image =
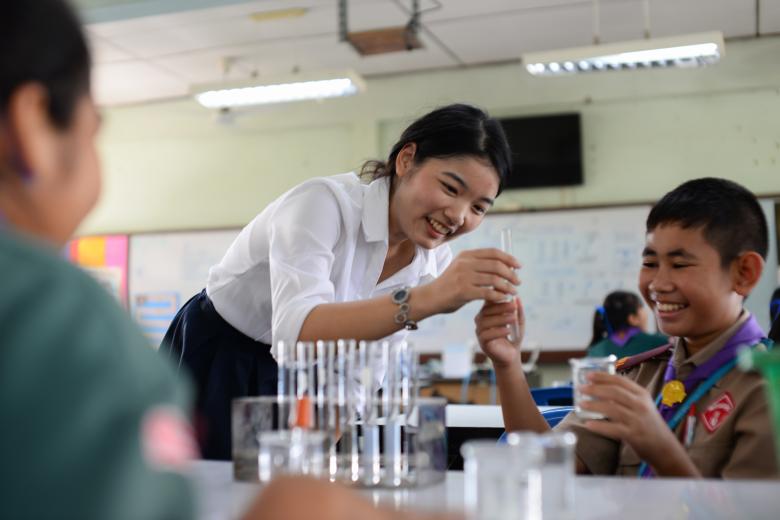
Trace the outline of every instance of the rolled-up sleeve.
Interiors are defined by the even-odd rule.
[[[331,277],[335,255],[334,251],[342,233],[343,225],[342,211],[334,193],[321,184],[314,184],[289,195],[274,214],[270,228],[269,253],[269,265],[273,312],[272,327],[274,344],[279,341],[297,341],[304,319],[316,305],[335,302],[335,289]]]

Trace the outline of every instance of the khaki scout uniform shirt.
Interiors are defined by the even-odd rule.
[[[778,470],[774,448],[770,415],[764,387],[765,383],[760,374],[734,368],[716,383],[696,404],[696,422],[692,443],[687,449],[688,454],[703,476],[711,478],[778,478]],[[576,450],[578,456],[592,474],[608,474],[637,476],[641,459],[630,445],[591,432],[582,426],[582,421],[571,412],[555,429],[576,432],[578,439]],[[745,310],[736,323],[702,350],[687,359],[682,338],[672,338],[674,350],[647,360],[630,368],[623,374],[648,390],[654,399],[661,392],[667,363],[671,362],[676,367],[678,379],[683,380],[698,366],[712,357],[750,316]],[[734,407],[713,427],[707,428],[703,418],[712,405],[727,402],[729,397]],[[679,439],[686,421],[682,420],[675,431]]]

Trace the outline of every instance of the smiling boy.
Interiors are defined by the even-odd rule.
[[[688,181],[663,197],[652,209],[647,220],[646,244],[639,280],[640,291],[656,317],[660,331],[672,337],[671,344],[618,362],[621,375],[595,374],[583,391],[598,399],[581,404],[583,408],[606,415],[607,421],[582,421],[571,414],[557,427],[577,432],[577,468],[580,473],[650,476],[680,476],[730,478],[772,478],[778,475],[763,379],[757,373],[745,373],[733,367],[739,347],[765,348],[761,341],[765,334],[742,304],[759,280],[767,251],[767,223],[755,195],[737,184],[723,179],[707,178]],[[543,431],[548,428],[534,406],[519,366],[519,350],[506,341],[506,324],[516,320],[523,324],[522,306],[517,304],[486,305],[476,320],[481,347],[494,361],[507,430],[524,429]]]

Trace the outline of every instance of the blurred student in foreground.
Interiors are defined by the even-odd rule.
[[[650,211],[646,225],[646,241],[639,278],[639,290],[657,319],[660,331],[672,337],[673,343],[623,360],[618,366],[621,376],[595,372],[581,391],[595,399],[581,403],[583,409],[605,415],[607,420],[581,420],[570,414],[556,427],[577,432],[577,470],[582,473],[646,477],[778,478],[778,472],[764,381],[759,374],[734,368],[739,348],[766,349],[765,333],[742,304],[759,281],[768,248],[767,222],[755,196],[743,187],[725,179],[705,178],[686,182],[663,197]],[[507,326],[517,320],[522,327],[524,318],[520,301],[484,306],[476,321],[481,348],[494,362],[506,429],[544,431],[549,429],[532,400],[520,364],[520,347],[507,341]]]
[[[603,357],[611,355],[621,358],[638,354],[667,343],[667,339],[664,335],[647,333],[648,314],[639,296],[632,292],[620,291],[614,291],[607,295],[602,305],[595,310],[593,321],[593,335],[587,351],[587,357]]]
[[[3,518],[146,519],[195,518],[194,498],[185,474],[187,461],[197,455],[187,419],[188,393],[171,368],[149,346],[145,338],[113,300],[92,279],[60,258],[59,251],[96,202],[100,188],[100,166],[94,142],[101,122],[89,91],[90,61],[85,40],[74,14],[62,0],[4,1],[0,21],[0,271],[2,278],[0,297],[0,501]],[[247,516],[253,518],[393,518],[397,513],[379,510],[348,490],[310,479],[292,477],[269,484]]]

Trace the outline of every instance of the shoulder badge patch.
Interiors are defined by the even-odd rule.
[[[626,371],[633,367],[638,365],[648,360],[669,352],[674,346],[670,344],[666,344],[661,346],[633,356],[620,358],[615,365],[616,370],[621,372]]]
[[[717,399],[700,415],[704,426],[710,434],[716,431],[735,408],[735,404],[732,397],[729,392],[725,392]]]
[[[180,411],[176,407],[163,405],[150,409],[143,418],[141,428],[141,446],[145,457],[150,466],[165,471],[181,471],[186,463],[198,457],[198,448],[191,427]]]

